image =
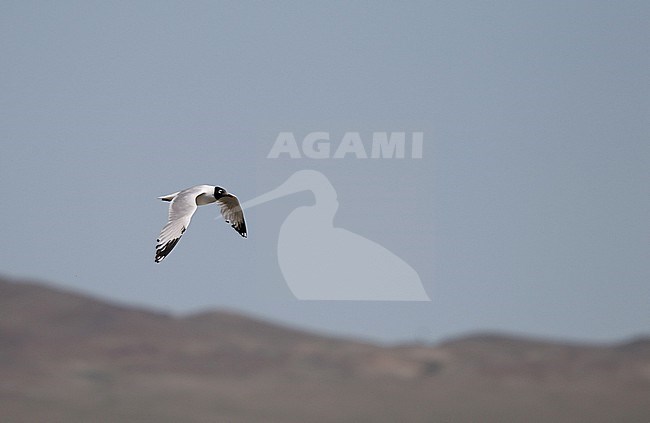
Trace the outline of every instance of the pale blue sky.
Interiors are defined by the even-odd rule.
[[[307,328],[386,341],[433,340],[470,331],[495,330],[583,340],[615,340],[650,331],[650,10],[649,2],[358,2],[76,2],[3,1],[0,5],[0,143],[0,182],[3,246],[0,250],[0,272],[11,276],[36,278],[114,300],[182,313],[224,307]],[[220,184],[246,200],[277,186],[296,170],[309,168],[325,173],[338,192],[340,207],[334,223],[388,247],[418,271],[432,303],[297,301],[282,280],[275,253],[279,227],[292,208],[312,202],[306,192],[250,210],[247,215],[250,237],[244,241],[214,216],[218,209],[201,208],[177,249],[160,265],[153,262],[154,241],[166,218],[166,206],[155,197],[197,184]],[[359,131],[369,145],[371,131],[421,131],[425,134],[422,160],[273,160],[265,158],[282,130],[301,136],[313,131],[328,131],[336,143],[346,131]]]

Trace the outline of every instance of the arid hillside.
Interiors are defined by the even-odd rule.
[[[617,345],[597,346],[553,342],[490,334],[477,334],[433,345],[404,345],[387,347],[344,339],[323,337],[226,312],[208,312],[181,318],[155,312],[115,305],[41,285],[0,279],[0,422],[456,422],[650,422],[650,338],[641,338]]]

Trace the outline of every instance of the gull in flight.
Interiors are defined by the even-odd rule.
[[[164,259],[176,245],[189,225],[192,217],[198,207],[216,202],[219,204],[221,213],[225,221],[231,225],[242,237],[247,238],[247,231],[243,212],[237,197],[219,186],[203,185],[198,185],[175,193],[159,197],[161,200],[170,202],[168,222],[163,228],[157,240],[155,259],[157,263]]]

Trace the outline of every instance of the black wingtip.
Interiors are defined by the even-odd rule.
[[[180,239],[180,237],[171,240],[166,243],[167,244],[157,246],[155,258],[155,262],[158,263],[164,259],[171,251],[176,245]]]
[[[247,233],[245,224],[241,225],[232,224],[231,227],[238,233],[239,233],[242,237],[247,238]]]

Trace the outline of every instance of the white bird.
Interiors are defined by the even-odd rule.
[[[157,240],[155,262],[159,262],[167,256],[176,245],[189,225],[192,217],[198,206],[210,204],[216,202],[220,205],[221,214],[226,222],[230,224],[242,237],[247,238],[247,231],[243,212],[238,199],[234,194],[228,193],[223,187],[207,185],[198,185],[172,194],[159,197],[162,201],[170,201],[168,222],[163,228]]]

